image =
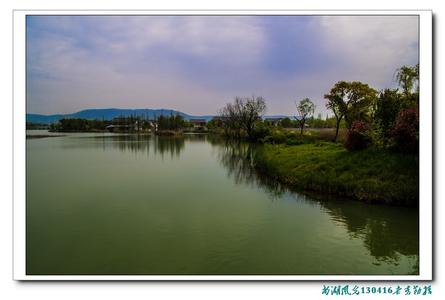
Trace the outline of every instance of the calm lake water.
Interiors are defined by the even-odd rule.
[[[418,274],[418,211],[414,209],[377,205],[369,205],[349,200],[315,199],[290,191],[255,171],[252,159],[253,147],[248,145],[229,145],[204,135],[196,135],[179,138],[107,134],[78,133],[57,137],[27,139],[27,274],[298,274]],[[28,134],[48,134],[41,131],[32,131]]]

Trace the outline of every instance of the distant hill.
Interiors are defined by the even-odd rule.
[[[100,119],[111,120],[116,117],[124,117],[135,116],[144,117],[148,119],[154,119],[162,115],[167,116],[174,115],[178,114],[184,117],[184,119],[188,120],[196,118],[209,120],[215,117],[210,115],[200,116],[193,116],[179,111],[168,109],[118,109],[113,108],[109,109],[89,109],[70,114],[56,114],[52,115],[32,114],[26,114],[26,122],[38,123],[42,123],[47,124],[56,122],[61,119],[66,118]]]
[[[205,115],[201,116],[197,115],[191,115],[178,111],[170,109],[121,109],[112,108],[108,109],[88,109],[70,114],[56,114],[52,115],[32,114],[26,114],[26,121],[34,123],[49,124],[56,122],[61,119],[66,118],[98,119],[111,120],[116,117],[124,116],[122,117],[137,116],[149,119],[154,119],[162,115],[167,116],[179,114],[187,120],[194,119],[204,119],[208,121],[212,119],[215,115]],[[288,117],[292,119],[294,117],[283,115],[267,115],[262,118],[283,118]]]

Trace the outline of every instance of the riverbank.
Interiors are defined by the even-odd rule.
[[[370,148],[362,151],[350,152],[346,151],[342,145],[328,142],[319,142],[294,146],[265,144],[256,154],[255,159],[257,168],[285,184],[297,189],[317,192],[341,196],[372,203],[382,203],[413,206],[418,205],[419,179],[418,173],[419,167],[418,157],[396,153],[385,150]]]

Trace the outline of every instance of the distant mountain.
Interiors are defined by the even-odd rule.
[[[109,109],[89,109],[70,114],[56,114],[52,115],[32,114],[26,114],[26,122],[41,123],[49,124],[56,122],[61,119],[66,118],[100,119],[111,120],[116,117],[124,117],[135,116],[144,117],[148,119],[154,119],[162,115],[167,116],[174,115],[178,114],[184,117],[184,119],[188,120],[197,118],[209,120],[215,117],[210,115],[200,116],[193,116],[179,111],[168,109],[118,109],[113,108]]]
[[[197,115],[191,115],[178,111],[170,109],[121,109],[112,108],[108,109],[88,109],[70,114],[56,114],[52,115],[32,114],[26,114],[26,121],[34,123],[48,124],[56,122],[61,119],[66,118],[98,119],[111,120],[116,117],[121,117],[137,116],[149,119],[154,119],[162,115],[167,116],[179,114],[187,120],[194,119],[204,119],[208,121],[212,119],[215,115],[205,115],[201,116]],[[283,118],[288,117],[292,119],[294,118],[292,116],[280,115],[270,115],[262,117],[263,119],[270,118]]]

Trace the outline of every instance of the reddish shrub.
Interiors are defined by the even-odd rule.
[[[351,151],[363,149],[369,146],[371,142],[371,139],[369,135],[369,126],[362,121],[354,121],[352,124],[350,129],[348,129],[346,136],[345,145],[346,149]]]
[[[395,126],[391,132],[391,135],[396,149],[401,152],[410,153],[418,153],[419,145],[419,117],[417,109],[412,108],[410,109],[405,109],[400,112],[396,120]]]

